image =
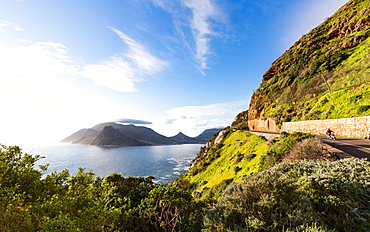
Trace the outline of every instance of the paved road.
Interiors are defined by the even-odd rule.
[[[355,157],[360,158],[366,158],[369,162],[370,160],[370,140],[360,139],[341,137],[337,137],[337,140],[335,141],[329,139],[325,136],[315,136],[323,142],[335,148]],[[250,131],[248,132],[253,133],[258,135],[262,135],[266,137],[273,135],[279,135],[279,133],[270,132],[254,131]]]
[[[368,161],[370,161],[370,140],[359,139],[351,138],[338,137],[336,141],[330,140],[325,137],[327,136],[317,136],[321,141],[327,144],[344,152],[358,158],[367,158]]]

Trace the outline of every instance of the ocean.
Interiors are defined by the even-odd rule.
[[[85,171],[91,171],[101,177],[104,177],[112,173],[118,173],[125,177],[132,176],[155,176],[155,182],[164,183],[168,183],[173,180],[181,174],[186,172],[189,167],[191,162],[203,144],[190,144],[176,145],[154,146],[146,146],[128,147],[110,148],[94,146],[59,143],[48,144],[44,145],[39,145],[35,147],[21,147],[23,152],[36,155],[40,155],[45,157],[36,163],[36,166],[49,163],[49,167],[46,175],[54,171],[59,172],[67,168],[72,176],[77,174],[79,166],[87,169]]]

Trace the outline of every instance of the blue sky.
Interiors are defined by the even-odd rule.
[[[59,140],[82,128],[89,128],[100,122],[119,121],[141,123],[166,136],[172,136],[181,131],[190,136],[196,136],[205,129],[228,126],[239,112],[248,109],[250,97],[261,82],[262,75],[279,56],[304,34],[322,22],[344,4],[344,0],[133,0],[1,0],[0,7],[0,101],[1,106],[0,139],[52,139]]]

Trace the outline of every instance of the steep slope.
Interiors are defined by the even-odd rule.
[[[73,143],[76,144],[90,145],[99,134],[99,131],[98,131],[91,129],[87,129],[83,136],[79,139],[74,141]]]
[[[200,134],[196,137],[193,138],[196,140],[196,141],[205,143],[209,141],[212,136],[222,130],[222,128],[214,128],[212,129],[207,129],[205,130]]]
[[[275,61],[267,72],[263,76],[262,83],[252,96],[247,118],[250,129],[258,129],[258,120],[269,120],[267,127],[261,129],[276,130],[284,121],[291,121],[348,117],[370,115],[370,89],[369,85],[370,79],[370,0],[351,0],[323,23],[305,35]],[[239,124],[246,119],[242,117],[236,119],[235,124]]]
[[[60,141],[63,142],[71,142],[71,143],[81,138],[89,129],[82,129],[78,131],[67,137]]]
[[[189,170],[175,181],[174,184],[184,189],[192,190],[194,195],[198,198],[218,198],[222,192],[230,183],[242,181],[247,176],[265,169],[273,165],[281,160],[283,155],[288,152],[293,145],[303,139],[310,138],[311,135],[302,133],[284,134],[278,138],[268,142],[264,137],[254,135],[242,130],[237,130],[229,128],[225,128],[217,134],[203,147],[200,150],[193,161],[193,164]]]
[[[92,143],[96,137],[97,136],[99,135],[99,131],[92,129],[82,129],[78,131],[70,136],[69,136],[61,141],[62,142],[67,142],[71,143],[78,144],[88,145]]]
[[[145,143],[152,145],[153,145],[176,144],[177,143],[173,140],[165,136],[159,134],[153,130],[149,128],[141,126],[119,124],[112,122],[108,123],[102,123],[95,126],[92,129],[99,131],[100,131],[106,126],[111,126],[115,129],[117,129],[121,131],[124,135]]]
[[[116,147],[129,146],[141,146],[148,145],[148,144],[141,142],[129,137],[124,135],[117,129],[115,129],[111,126],[105,126],[103,130],[99,134],[91,143],[91,145],[102,146]]]

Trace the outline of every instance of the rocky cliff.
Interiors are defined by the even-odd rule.
[[[115,147],[130,146],[140,146],[149,145],[149,144],[141,142],[135,139],[129,137],[122,134],[120,130],[116,129],[115,129],[111,126],[106,126],[91,143],[90,145],[103,146]]]
[[[250,130],[268,130],[273,131],[278,130],[282,122],[319,119],[342,118],[357,116],[365,116],[370,114],[370,103],[368,99],[370,92],[369,84],[370,80],[370,0],[351,0],[323,23],[306,34],[276,60],[262,77],[262,83],[252,96],[250,106],[245,118],[243,114],[236,118],[234,124],[239,124],[247,119]]]

